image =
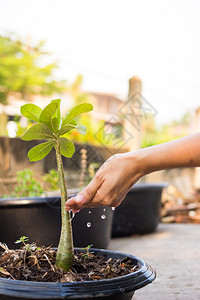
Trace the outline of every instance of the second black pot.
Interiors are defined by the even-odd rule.
[[[150,184],[140,183],[142,184],[137,184],[132,187],[119,207],[116,208],[114,214],[112,228],[112,237],[118,237],[129,236],[133,234],[144,234],[153,232],[156,228],[159,222],[160,215],[161,199],[163,188],[167,186],[167,183]]]
[[[57,247],[58,245],[60,235],[61,223],[60,197],[34,197],[32,198],[12,198],[0,199],[0,241],[6,243],[9,248],[17,248],[15,241],[24,235],[29,237],[29,241],[37,243],[38,246],[43,245],[47,246],[50,245]],[[101,208],[84,209],[75,215],[72,221],[74,245],[78,247],[85,247],[92,244],[96,248],[107,248],[111,235],[113,211],[110,207],[99,207]]]

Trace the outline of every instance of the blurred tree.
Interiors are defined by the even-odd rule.
[[[65,81],[57,81],[53,79],[53,74],[54,70],[58,67],[56,62],[44,64],[44,59],[50,54],[43,51],[44,42],[40,41],[36,46],[31,46],[28,44],[15,37],[13,38],[0,36],[0,103],[6,103],[9,93],[16,92],[20,92],[22,99],[27,100],[30,95],[39,94],[46,95],[50,95],[56,92],[60,92],[64,91],[66,85]]]

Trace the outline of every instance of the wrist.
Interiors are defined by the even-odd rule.
[[[145,148],[130,152],[130,156],[131,160],[130,165],[132,167],[133,173],[137,172],[137,174],[139,177],[140,178],[154,171],[153,168],[152,160],[151,155],[151,148]]]
[[[132,185],[133,184],[143,176],[146,174],[146,170],[144,160],[144,154],[140,152],[142,152],[142,150],[139,150],[135,151],[122,154],[122,158],[125,162],[126,172],[131,181]]]

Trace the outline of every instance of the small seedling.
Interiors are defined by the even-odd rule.
[[[36,247],[38,246],[34,243],[30,244],[25,242],[28,242],[29,240],[29,238],[25,236],[23,236],[18,239],[20,240],[16,240],[15,243],[17,244],[21,243],[23,244],[25,249],[28,251],[33,251],[37,249],[38,251],[40,248],[41,247]]]
[[[21,237],[17,240],[15,242],[16,244],[23,243],[24,246],[27,246],[29,244],[25,243],[29,240],[28,237],[24,236]]]
[[[91,251],[90,250],[91,246],[92,247],[92,243],[91,245],[86,246],[88,247],[82,248],[80,249],[85,251],[84,253],[80,253],[82,254],[80,255],[86,259],[90,259],[93,258],[93,253],[95,252]]]
[[[74,144],[66,136],[70,130],[75,129],[82,134],[86,134],[87,130],[84,125],[78,125],[75,118],[81,114],[91,111],[93,108],[91,104],[87,103],[83,103],[76,106],[69,112],[63,120],[61,120],[60,109],[60,99],[56,99],[51,101],[43,110],[36,105],[30,103],[26,104],[21,107],[21,114],[27,118],[34,121],[36,123],[26,131],[22,137],[22,139],[28,141],[36,139],[43,140],[48,140],[36,146],[29,150],[28,155],[30,161],[32,162],[40,160],[47,156],[54,147],[55,147],[58,172],[59,173],[61,197],[61,211],[62,219],[61,232],[59,244],[56,259],[56,265],[61,268],[67,271],[72,267],[73,261],[73,252],[74,254],[72,237],[71,218],[70,213],[65,210],[65,203],[68,199],[68,198],[62,160],[61,154],[62,155],[70,159],[75,151]]]

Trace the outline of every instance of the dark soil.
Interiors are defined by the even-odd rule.
[[[74,263],[72,269],[66,273],[61,269],[55,266],[56,251],[50,247],[42,247],[38,248],[35,244],[28,245],[16,250],[10,250],[4,245],[0,243],[0,247],[4,248],[4,252],[0,252],[0,277],[5,278],[10,278],[14,280],[38,281],[47,282],[59,282],[100,280],[122,276],[138,270],[137,265],[133,265],[132,259],[128,257],[124,259],[119,259],[105,258],[104,256],[94,255],[91,251],[84,249],[82,253],[75,253],[74,258]]]

